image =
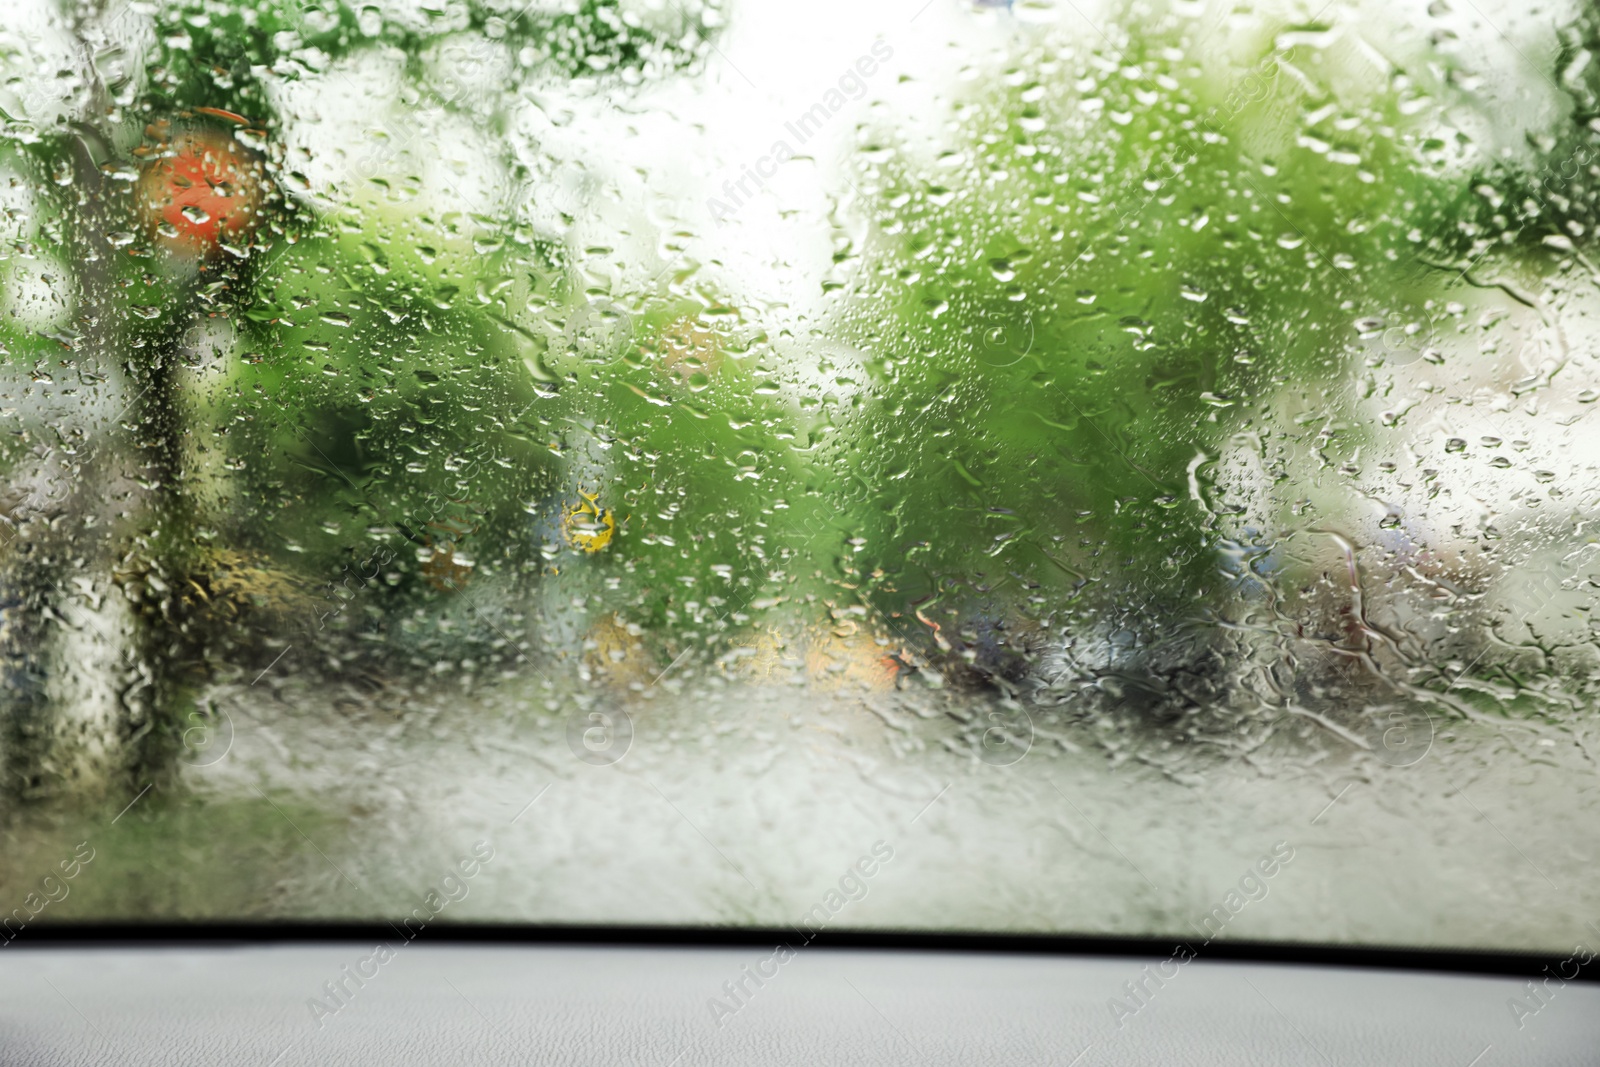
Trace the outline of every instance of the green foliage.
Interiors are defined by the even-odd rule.
[[[150,71],[149,100],[170,108],[218,107],[254,117],[263,114],[268,103],[261,84],[264,73],[290,79],[321,70],[358,49],[382,46],[397,48],[419,66],[429,46],[459,33],[477,34],[510,50],[522,75],[574,77],[655,75],[692,66],[703,59],[716,21],[717,5],[709,0],[673,7],[669,18],[651,25],[614,0],[584,0],[570,8],[483,0],[448,0],[436,7],[421,7],[415,16],[385,19],[376,5],[328,0],[271,0],[256,4],[221,3],[216,0],[177,0],[157,7],[158,52]]]
[[[875,197],[877,230],[858,302],[843,316],[855,344],[879,352],[875,406],[834,458],[861,457],[860,479],[839,496],[869,532],[870,563],[889,574],[880,599],[891,611],[936,594],[971,597],[1006,581],[1060,605],[1090,582],[1119,599],[1135,591],[1168,607],[1215,600],[1223,581],[1216,556],[1232,505],[1209,485],[1212,466],[1233,435],[1266,433],[1282,442],[1288,415],[1310,412],[1315,429],[1349,421],[1354,323],[1363,316],[1402,321],[1442,295],[1440,280],[1418,269],[1416,228],[1431,210],[1458,197],[1464,176],[1442,174],[1423,157],[1425,119],[1407,116],[1405,76],[1394,71],[1391,88],[1352,94],[1338,56],[1290,34],[1263,38],[1249,68],[1203,73],[1180,57],[1178,30],[1138,27],[1116,60],[1077,51],[1029,55],[997,85],[952,100],[950,128],[971,132],[930,148],[881,130],[868,135],[860,179]],[[1276,440],[1267,445],[1269,476],[1287,478]]]
[[[496,104],[432,77],[437,47],[455,41],[510,60],[509,94],[539,78],[636,80],[700,64],[721,17],[715,4],[676,8],[649,24],[619,4],[589,0],[571,7],[454,0],[406,20],[357,3],[160,4],[146,83],[81,146],[62,130],[14,150],[43,207],[23,242],[81,250],[105,235],[116,255],[84,273],[126,312],[117,337],[140,375],[184,358],[176,341],[221,319],[219,370],[195,364],[178,384],[182,427],[234,487],[190,501],[198,527],[314,582],[381,554],[400,596],[450,596],[438,553],[510,582],[578,571],[580,592],[661,631],[745,625],[756,602],[859,596],[902,619],[934,600],[988,604],[1003,587],[1006,614],[1094,613],[1140,589],[1157,610],[1221,603],[1235,582],[1217,563],[1273,519],[1215,474],[1225,451],[1249,438],[1273,486],[1298,476],[1288,455],[1316,455],[1318,435],[1373,442],[1383,435],[1357,409],[1383,386],[1358,344],[1361,323],[1436,319],[1463,283],[1454,267],[1501,248],[1528,258],[1593,231],[1595,201],[1596,15],[1563,30],[1560,61],[1571,119],[1534,147],[1535,166],[1503,159],[1470,171],[1440,132],[1451,107],[1475,105],[1441,58],[1423,49],[1410,67],[1333,48],[1324,26],[1269,26],[1233,61],[1198,54],[1193,22],[1170,17],[1115,19],[1128,35],[1107,50],[1032,41],[1005,72],[946,101],[945,130],[929,143],[892,128],[864,129],[853,176],[872,216],[857,275],[828,330],[862,357],[848,373],[810,349],[797,354],[716,293],[617,293],[582,281],[559,234],[536,235],[524,218],[359,175],[330,207],[286,164],[272,86],[317,77],[366,50],[403,55],[405,101],[469,113],[478,132],[497,130]],[[254,245],[186,263],[164,252],[132,202],[142,163],[162,125],[231,124],[221,110],[251,120],[236,133],[273,177]],[[0,322],[9,359],[42,362],[66,339]],[[586,499],[614,525],[603,545],[573,537],[571,519]],[[59,180],[91,166],[98,187]]]

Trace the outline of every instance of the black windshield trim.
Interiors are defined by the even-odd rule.
[[[956,931],[824,930],[808,936],[795,929],[608,925],[601,926],[474,923],[436,923],[404,929],[396,922],[343,922],[53,923],[20,930],[3,947],[182,947],[295,943],[409,941],[431,944],[704,947],[709,948],[790,946],[839,950],[888,950],[1165,958],[1181,952],[1203,960],[1426,971],[1600,982],[1600,968],[1575,966],[1576,959],[1564,954],[1457,950],[1448,948],[1229,940],[1207,944],[1179,938],[1139,938]]]

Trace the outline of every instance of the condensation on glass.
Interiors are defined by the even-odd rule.
[[[1596,886],[1597,474],[1600,19],[1585,5],[1153,1],[773,5],[729,0],[16,0],[0,30],[0,540],[0,911],[87,840],[94,851],[49,919],[406,915],[465,856],[482,869],[443,919],[791,925],[879,843],[893,855],[831,924],[1561,949],[1600,913]]]

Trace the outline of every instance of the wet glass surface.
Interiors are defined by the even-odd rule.
[[[1073,2],[850,4],[469,0],[24,2],[0,34],[0,898],[27,921],[398,917],[424,905],[437,920],[790,926],[822,906],[827,925],[1567,950],[1600,920],[1594,697],[1600,680],[1596,545],[1600,176],[1600,17],[1585,4]]]

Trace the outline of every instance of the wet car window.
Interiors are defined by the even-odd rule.
[[[1596,885],[1597,455],[1599,17],[1583,3],[1048,1],[783,5],[731,0],[13,0],[0,35],[0,884],[11,925],[102,920],[361,919],[972,930],[1565,951],[1600,914]]]

